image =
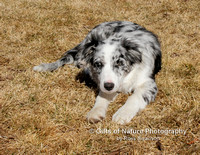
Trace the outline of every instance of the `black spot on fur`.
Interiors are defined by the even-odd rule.
[[[155,79],[155,75],[161,70],[161,53],[157,54],[156,56],[154,64],[155,62],[154,67],[154,69],[152,73],[152,78]]]
[[[157,93],[154,91],[150,90],[150,92],[153,96],[154,95]]]
[[[135,31],[133,30],[126,30],[125,32],[129,33]]]
[[[143,96],[144,101],[148,104],[150,103],[149,98],[145,96]]]
[[[153,87],[153,88],[156,92],[158,90],[157,87]]]
[[[88,39],[90,39],[87,44],[98,46],[96,45],[100,44],[98,43],[103,41],[107,38],[102,34],[99,34],[97,30],[96,32],[92,33],[90,38]]]
[[[124,29],[124,25],[122,25],[115,27],[115,28],[113,32],[116,33],[120,32],[123,27]]]
[[[144,34],[141,33],[140,34],[136,34],[135,37],[140,37]]]
[[[145,31],[147,30],[143,27],[138,27],[137,30]]]
[[[114,42],[116,41],[119,41],[121,39],[114,38],[110,40]]]
[[[156,49],[153,43],[151,41],[150,44],[151,48],[155,51]]]

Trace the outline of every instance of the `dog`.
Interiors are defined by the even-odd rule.
[[[93,107],[87,115],[87,120],[92,123],[96,123],[103,120],[105,118],[107,109],[110,102],[114,100],[118,93],[131,93],[126,102],[112,117],[112,121],[121,124],[128,124],[137,113],[137,112],[145,108],[147,104],[148,104],[155,99],[158,90],[155,81],[155,75],[161,70],[161,53],[160,44],[156,35],[146,29],[138,24],[126,21],[115,21],[111,22],[105,22],[93,28],[82,42],[72,49],[68,51],[58,60],[52,63],[44,63],[32,69],[36,71],[52,71],[66,64],[73,64],[79,68],[83,68],[96,83],[99,89],[99,93]]]

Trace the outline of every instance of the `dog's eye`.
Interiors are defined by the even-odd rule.
[[[95,62],[94,65],[95,68],[99,68],[99,69],[103,67],[103,64],[100,62]]]
[[[116,67],[120,66],[124,66],[125,64],[123,60],[119,59],[118,59],[115,64]]]

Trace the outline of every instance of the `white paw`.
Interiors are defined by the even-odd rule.
[[[129,123],[132,119],[137,113],[136,111],[127,107],[123,106],[113,115],[112,120],[112,121],[122,125]]]
[[[104,119],[106,114],[106,110],[104,108],[100,107],[95,107],[97,108],[92,108],[90,112],[88,112],[87,119],[90,123],[96,123],[103,120]]]

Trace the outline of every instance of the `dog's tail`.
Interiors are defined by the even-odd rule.
[[[75,48],[68,51],[59,59],[56,61],[52,63],[43,63],[37,66],[34,66],[33,69],[35,71],[43,72],[48,71],[53,71],[66,64],[73,64],[75,60],[75,57],[78,51],[76,47]]]

